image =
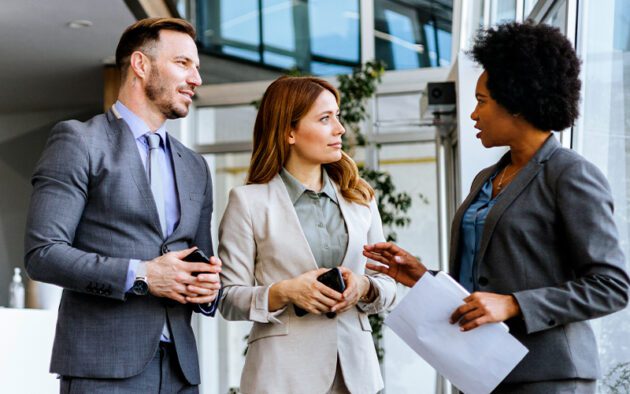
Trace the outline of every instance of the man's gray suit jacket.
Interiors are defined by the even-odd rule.
[[[146,173],[133,136],[127,125],[110,110],[84,123],[74,120],[61,122],[54,127],[32,178],[33,191],[28,216],[25,243],[25,266],[32,279],[58,285],[64,288],[59,308],[50,372],[66,376],[98,378],[126,378],[140,373],[156,353],[163,326],[167,319],[183,373],[190,384],[200,384],[196,345],[190,323],[193,307],[150,295],[142,296],[126,294],[125,283],[130,259],[150,260],[166,252],[180,250],[196,245],[208,256],[212,255],[210,224],[212,209],[212,185],[209,170],[203,158],[168,135],[181,213],[179,222],[171,236],[163,240],[158,214]]]
[[[486,219],[479,251],[475,260],[476,268],[473,277],[479,291],[514,295],[522,311],[522,317],[507,320],[511,333],[530,350],[504,382],[525,382],[575,378],[596,379],[600,374],[596,341],[588,320],[620,310],[627,305],[630,282],[625,268],[626,262],[620,247],[613,215],[613,201],[607,181],[598,169],[575,152],[560,146],[555,137],[551,136],[499,197]],[[470,193],[456,213],[452,224],[451,241],[450,272],[456,278],[459,274],[459,246],[462,217],[486,181],[510,160],[509,151],[497,164],[481,171],[473,181]]]

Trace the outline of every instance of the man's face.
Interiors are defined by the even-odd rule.
[[[145,87],[145,94],[149,100],[166,119],[174,119],[185,117],[188,113],[195,88],[201,84],[201,78],[198,70],[199,66],[199,60],[196,45],[192,38],[185,33],[174,31],[162,30],[150,57],[151,61],[151,66]]]

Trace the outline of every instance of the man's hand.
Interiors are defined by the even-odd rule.
[[[221,262],[217,257],[213,256],[209,260],[212,268],[211,271],[200,273],[196,276],[197,281],[195,283],[187,285],[187,290],[197,295],[195,296],[187,296],[186,301],[190,303],[201,304],[207,304],[213,302],[216,298],[221,287],[219,274],[221,271]]]
[[[383,242],[370,245],[364,245],[363,256],[382,264],[374,264],[369,262],[365,265],[369,269],[383,273],[391,277],[396,281],[411,288],[427,270],[425,266],[417,259],[405,250],[390,242]]]
[[[146,263],[147,276],[147,280],[149,284],[149,292],[153,295],[159,297],[164,297],[172,299],[183,304],[187,303],[186,297],[196,297],[200,294],[208,295],[188,290],[187,285],[193,285],[200,290],[206,289],[211,278],[206,278],[202,281],[191,274],[198,272],[217,274],[221,270],[219,265],[204,263],[192,263],[181,260],[197,248],[195,247],[187,249],[174,252],[170,252],[151,260]],[[204,286],[200,286],[203,282]]]
[[[457,308],[451,316],[450,320],[451,324],[459,323],[461,331],[468,331],[487,323],[502,322],[510,318],[515,317],[520,315],[520,308],[515,298],[511,295],[504,295],[492,293],[480,292],[475,292],[464,299],[465,304]]]
[[[346,267],[338,267],[342,274],[346,287],[346,288],[342,295],[343,296],[343,300],[334,305],[331,309],[332,312],[342,313],[350,309],[356,305],[360,299],[366,295],[370,289],[371,284],[368,278],[364,275],[358,275]]]

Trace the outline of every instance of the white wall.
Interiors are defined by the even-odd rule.
[[[30,177],[43,148],[52,125],[61,120],[77,117],[85,118],[85,114],[91,111],[87,110],[62,110],[0,114],[0,306],[6,306],[8,302],[8,286],[12,277],[13,267],[23,267],[23,245],[26,217],[31,192]]]

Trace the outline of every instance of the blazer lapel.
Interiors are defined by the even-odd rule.
[[[191,172],[187,170],[186,166],[183,160],[182,154],[179,146],[167,133],[167,138],[169,142],[174,175],[177,190],[176,192],[178,199],[180,210],[180,216],[179,221],[172,234],[168,238],[173,237],[182,227],[184,229],[183,222],[187,220],[190,206],[188,200],[190,196],[190,192],[195,181]]]
[[[120,152],[124,162],[119,164],[127,167],[143,199],[144,204],[151,212],[151,222],[158,233],[162,233],[156,206],[150,187],[146,171],[139,154],[136,142],[131,131],[126,123],[117,113],[112,105],[112,109],[106,113],[110,126],[107,131],[112,147]]]
[[[308,271],[319,268],[301,226],[285,185],[278,173],[269,183],[270,190],[278,202],[278,212],[282,212],[285,216],[281,220],[285,221],[286,237],[285,242],[302,244],[298,249],[304,251],[303,255],[297,256],[291,256],[291,258],[298,262],[304,262],[304,267]],[[300,274],[305,271],[299,271]]]
[[[456,262],[458,257],[461,222],[464,214],[479,193],[482,187],[503,161],[505,156],[496,164],[483,170],[483,174],[478,177],[476,181],[471,187],[471,191],[459,207],[456,212],[452,221],[451,228],[451,234],[449,260],[449,272],[452,274],[458,274],[455,272]]]
[[[477,264],[483,261],[484,256],[495,228],[503,214],[537,175],[544,166],[545,163],[560,146],[560,144],[552,134],[543,145],[503,192],[488,214],[485,223],[479,251],[477,258]],[[509,158],[509,152],[501,159]]]

